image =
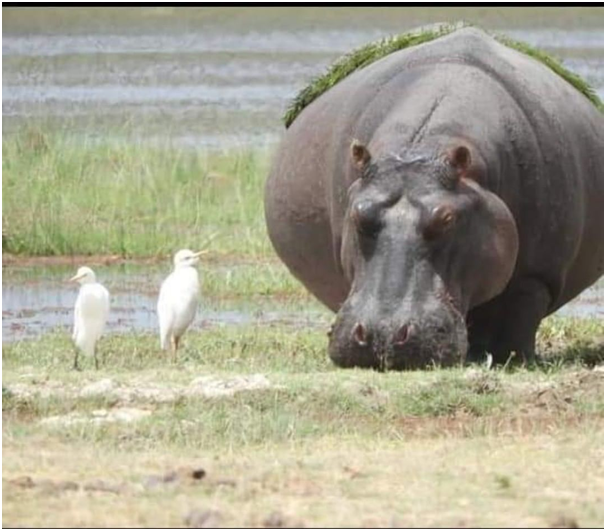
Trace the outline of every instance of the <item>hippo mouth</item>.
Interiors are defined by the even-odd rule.
[[[371,312],[353,312],[353,305],[348,299],[339,312],[329,334],[329,355],[335,364],[345,368],[354,367],[371,368],[382,372],[390,370],[420,370],[438,367],[449,367],[462,363],[466,356],[468,345],[466,324],[464,314],[458,307],[454,298],[447,293],[437,297],[440,305],[426,312],[398,312],[394,315],[375,318],[363,317]]]

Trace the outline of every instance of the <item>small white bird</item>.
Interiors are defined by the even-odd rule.
[[[81,285],[75,306],[74,327],[72,338],[75,345],[74,369],[78,370],[78,355],[80,350],[86,355],[94,358],[95,365],[98,369],[98,362],[95,349],[96,343],[103,333],[109,313],[109,292],[105,287],[96,281],[95,273],[89,267],[80,267],[75,276],[69,280],[77,282]]]
[[[167,350],[171,344],[173,360],[176,360],[176,355],[180,339],[194,319],[199,301],[200,289],[198,273],[194,266],[198,263],[199,257],[208,251],[193,252],[187,249],[178,251],[174,257],[174,270],[165,280],[161,286],[157,308],[160,332],[161,349]]]

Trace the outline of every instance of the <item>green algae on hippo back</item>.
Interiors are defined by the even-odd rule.
[[[365,67],[394,52],[423,44],[437,39],[472,25],[464,22],[453,24],[436,24],[414,29],[403,34],[387,37],[367,44],[341,57],[330,66],[326,72],[313,79],[310,84],[300,91],[291,103],[283,117],[284,123],[287,129],[305,108],[316,99],[352,73]],[[603,113],[603,103],[592,87],[581,77],[563,66],[560,60],[539,49],[524,42],[513,39],[505,35],[486,32],[499,42],[539,61],[568,82],[587,98]]]

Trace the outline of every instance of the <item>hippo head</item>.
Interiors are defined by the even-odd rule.
[[[494,297],[504,289],[513,272],[517,257],[518,237],[514,219],[504,202],[479,184],[485,175],[486,166],[479,154],[468,144],[448,141],[438,152],[380,156],[375,159],[364,145],[354,141],[351,147],[351,160],[356,177],[348,192],[348,204],[343,226],[340,260],[351,289],[338,314],[330,334],[329,354],[336,364],[345,367],[359,366],[387,370],[420,369],[434,365],[449,366],[463,360],[467,350],[466,314],[468,310]]]

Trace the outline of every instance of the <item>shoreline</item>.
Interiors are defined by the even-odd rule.
[[[140,256],[128,257],[111,254],[87,255],[83,254],[71,255],[51,255],[47,256],[23,255],[2,252],[2,267],[39,267],[70,266],[85,263],[91,266],[132,264],[137,265],[154,265],[163,263],[172,260],[171,255],[159,256]],[[226,253],[222,254],[207,255],[201,258],[201,262],[213,263],[244,264],[281,264],[277,256],[249,256]]]

